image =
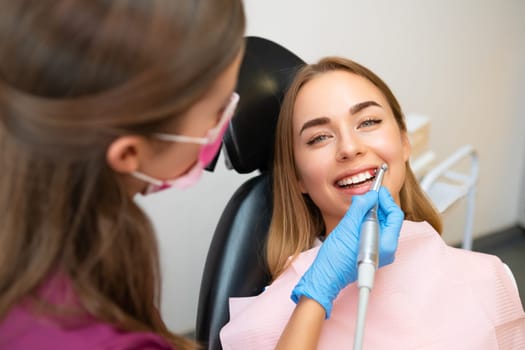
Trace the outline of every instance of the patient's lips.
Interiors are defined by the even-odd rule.
[[[357,195],[366,193],[371,187],[373,183],[377,169],[376,167],[372,167],[363,170],[355,171],[338,178],[335,182],[335,185],[337,189],[348,195]]]
[[[356,185],[364,182],[374,177],[375,176],[375,172],[368,170],[346,177],[341,180],[337,181],[337,185],[341,187],[350,186]]]

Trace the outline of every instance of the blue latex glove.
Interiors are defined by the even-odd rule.
[[[291,298],[296,304],[302,295],[317,301],[326,310],[326,318],[330,317],[333,301],[342,289],[357,279],[357,258],[359,250],[359,238],[361,225],[368,211],[379,201],[378,219],[380,228],[379,253],[379,265],[383,266],[393,262],[404,214],[394,201],[386,188],[381,187],[379,192],[370,191],[360,196],[353,196],[351,205],[341,221],[328,236],[320,248],[316,259],[302,277],[292,292]]]
[[[391,264],[394,260],[398,244],[399,235],[404,218],[404,213],[394,201],[389,192],[385,187],[381,187],[379,191],[379,198],[378,219],[380,227],[379,247],[380,251],[379,258],[379,267]]]

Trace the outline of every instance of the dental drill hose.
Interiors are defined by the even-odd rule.
[[[360,240],[360,245],[357,263],[358,265],[358,278],[359,298],[356,323],[356,327],[354,337],[354,350],[358,350],[362,349],[365,321],[369,295],[374,283],[375,272],[378,266],[379,256],[379,224],[377,216],[378,204],[368,212],[361,227]],[[376,177],[372,186],[371,190],[378,192],[381,185],[384,174],[388,167],[383,163],[376,173]]]

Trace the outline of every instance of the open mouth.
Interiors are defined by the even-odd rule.
[[[362,172],[342,179],[337,181],[336,183],[336,187],[346,189],[356,187],[369,183],[374,181],[377,170],[373,169],[374,170],[367,170]]]

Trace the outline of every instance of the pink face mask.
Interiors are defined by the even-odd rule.
[[[221,146],[223,136],[227,129],[228,123],[232,117],[239,100],[239,95],[234,92],[230,98],[230,100],[223,113],[217,125],[208,131],[206,137],[193,137],[181,135],[167,134],[159,133],[153,135],[157,138],[165,141],[176,142],[181,142],[201,144],[202,146],[199,153],[198,159],[193,168],[183,175],[173,180],[159,180],[139,172],[134,172],[130,174],[150,184],[147,188],[145,194],[149,194],[173,187],[181,189],[187,188],[195,184],[200,178],[204,169],[215,157]]]

